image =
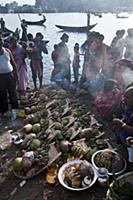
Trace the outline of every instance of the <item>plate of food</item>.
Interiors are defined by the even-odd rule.
[[[92,165],[98,170],[98,168],[103,167],[107,169],[108,171],[108,175],[114,175],[112,174],[118,175],[122,174],[126,169],[127,168],[127,164],[126,161],[120,154],[113,150],[109,149],[105,149],[103,150],[99,150],[95,152],[92,156],[91,161],[92,161]]]
[[[74,161],[70,161],[62,165],[60,169],[59,168],[58,177],[59,181],[63,187],[64,186],[67,189],[74,191],[81,191],[89,188],[96,182],[97,178],[97,172],[93,166],[92,165],[92,164],[85,160],[72,160]]]

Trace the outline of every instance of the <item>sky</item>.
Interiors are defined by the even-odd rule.
[[[19,4],[17,5],[20,5],[26,4],[33,5],[35,4],[35,0],[0,0],[0,4],[4,5],[3,6],[7,3],[13,3],[11,2],[15,1]]]

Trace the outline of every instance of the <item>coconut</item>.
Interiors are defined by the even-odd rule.
[[[39,123],[41,118],[41,114],[39,113],[35,113],[33,119],[32,120],[32,124],[34,124]]]
[[[32,129],[32,124],[26,124],[23,128],[24,132],[27,133],[31,133]]]
[[[16,171],[20,171],[22,168],[22,157],[18,157],[14,159],[13,164],[13,169]]]
[[[30,145],[30,148],[34,150],[35,149],[39,148],[41,144],[41,141],[38,139],[33,139]]]
[[[69,151],[71,146],[73,145],[68,141],[66,140],[62,140],[60,143],[60,148],[63,153],[64,151],[64,153]]]
[[[33,125],[33,120],[35,116],[34,114],[30,114],[28,115],[27,115],[26,119],[28,123],[32,123]]]
[[[33,133],[39,133],[41,131],[41,127],[40,123],[37,123],[33,125],[32,128]]]

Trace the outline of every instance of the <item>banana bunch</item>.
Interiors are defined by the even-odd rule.
[[[112,167],[112,160],[109,158],[105,157],[100,154],[97,154],[95,161],[96,161],[96,165],[99,167],[103,167],[109,170],[110,171]]]
[[[71,148],[72,154],[73,152],[74,157],[80,158],[84,156],[86,152],[79,146],[77,145],[73,145]]]

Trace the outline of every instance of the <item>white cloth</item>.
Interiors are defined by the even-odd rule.
[[[2,55],[0,55],[0,74],[4,74],[9,73],[13,71],[13,67],[10,62],[10,56],[8,51],[4,48],[3,49],[4,51]]]

